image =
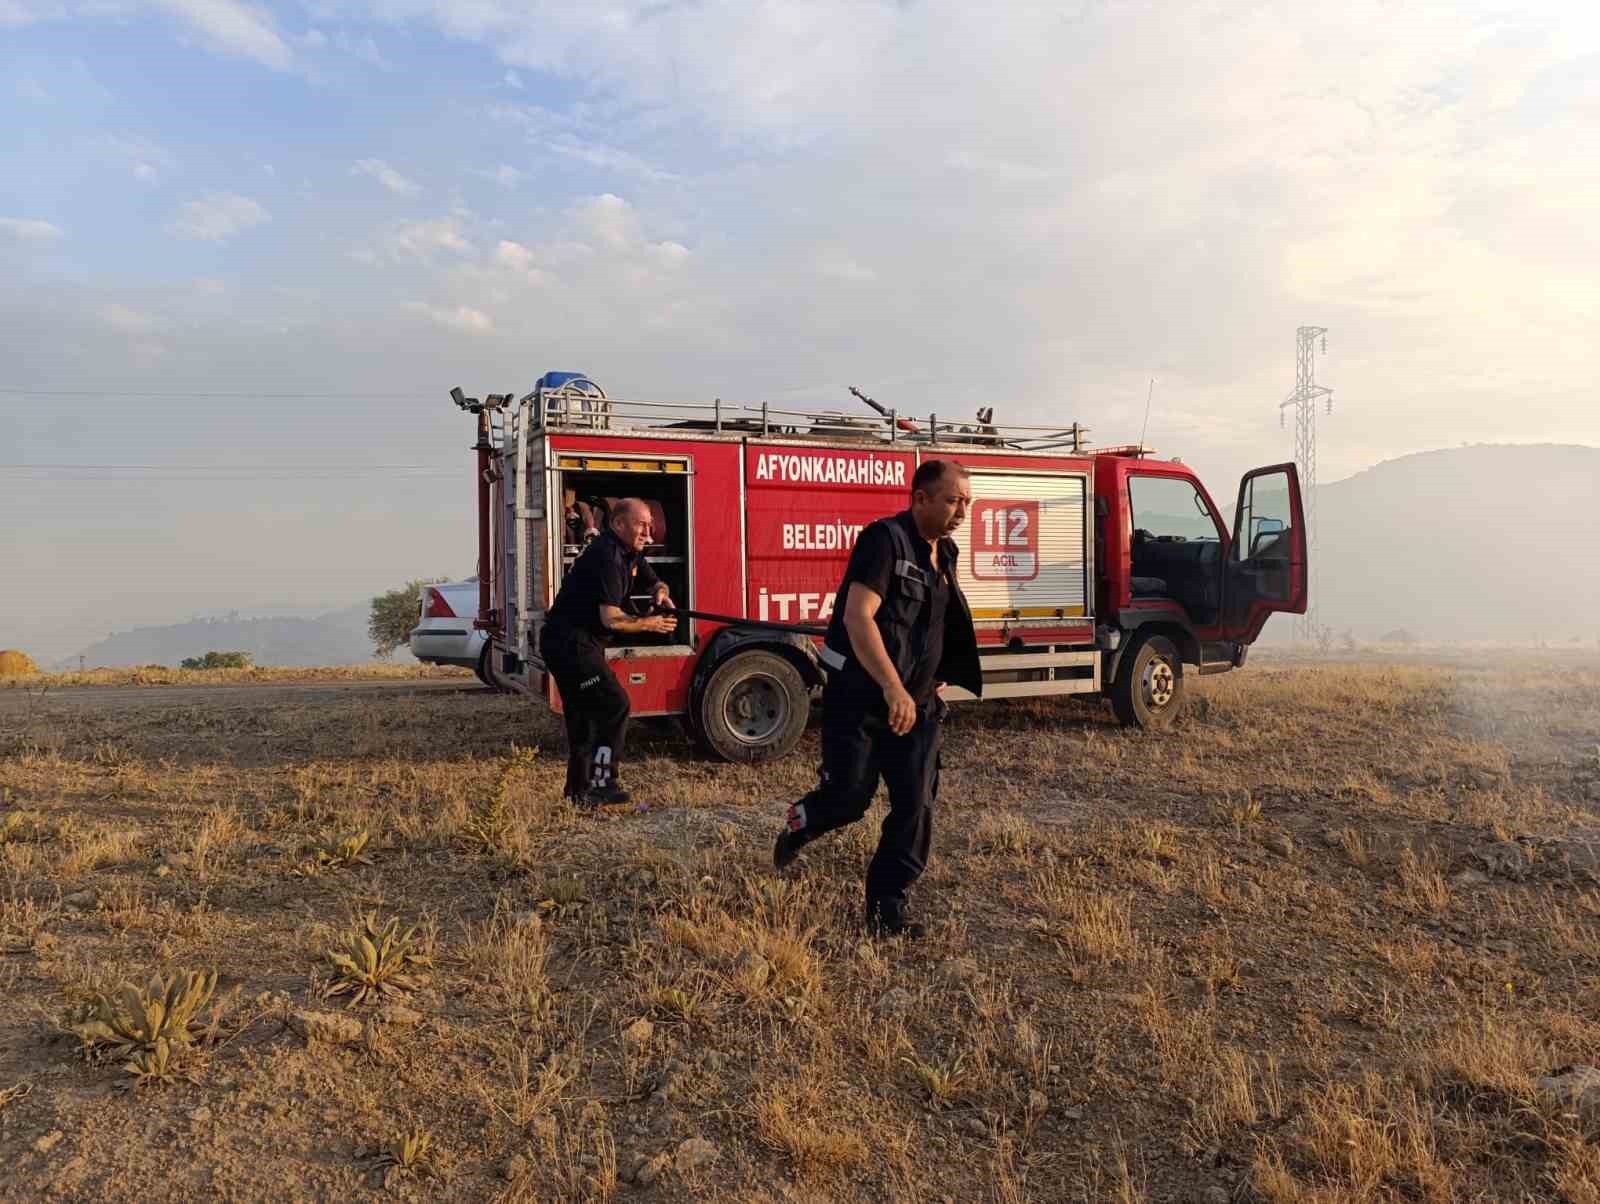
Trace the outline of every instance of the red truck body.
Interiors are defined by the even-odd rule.
[[[479,412],[481,625],[493,638],[495,678],[560,710],[561,701],[537,654],[537,634],[564,573],[620,496],[644,498],[656,515],[656,541],[646,553],[680,607],[746,621],[825,625],[855,537],[867,523],[907,507],[912,474],[925,459],[956,459],[969,470],[973,496],[958,570],[978,628],[987,697],[1107,693],[1124,723],[1162,727],[1181,708],[1185,668],[1207,674],[1237,667],[1272,611],[1304,612],[1307,575],[1299,486],[1292,465],[1272,465],[1245,476],[1233,519],[1247,534],[1238,542],[1204,486],[1180,463],[1155,459],[1142,449],[1090,450],[1079,427],[1053,431],[847,415],[615,401],[579,375],[553,373],[525,398],[456,399]],[[813,635],[685,616],[671,636],[635,637],[612,651],[613,667],[639,715],[682,715],[710,749],[730,759],[759,760],[789,752],[804,730],[810,695],[825,679]]]

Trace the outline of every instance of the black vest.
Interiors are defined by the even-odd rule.
[[[917,623],[928,603],[933,582],[917,560],[916,551],[903,524],[896,517],[877,521],[891,536],[895,562],[887,593],[874,617],[888,656],[903,684],[911,679],[916,663],[926,655],[927,629]],[[949,585],[942,654],[934,679],[964,688],[978,697],[982,692],[982,673],[970,608],[952,572]],[[823,663],[833,672],[852,671],[866,676],[856,661],[843,618],[849,584],[847,580],[839,591],[821,652]],[[958,552],[952,540],[941,539],[934,555],[935,570],[947,553],[954,564]]]

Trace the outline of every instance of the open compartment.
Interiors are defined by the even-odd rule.
[[[653,541],[644,554],[659,578],[666,584],[677,607],[692,606],[690,567],[691,477],[688,464],[682,459],[592,457],[561,454],[553,486],[554,536],[559,546],[557,591],[568,570],[589,544],[607,529],[611,508],[624,498],[638,498],[651,509]],[[632,634],[621,641],[630,647],[687,645],[690,639],[689,620],[681,618],[673,634]],[[650,602],[648,594],[633,597],[634,613],[645,614]]]

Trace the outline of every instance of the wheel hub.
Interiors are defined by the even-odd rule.
[[[1175,673],[1172,665],[1166,660],[1157,658],[1152,660],[1144,671],[1142,684],[1145,701],[1153,708],[1161,708],[1171,703],[1176,689]]]
[[[755,674],[737,683],[728,692],[724,705],[724,714],[727,725],[732,734],[743,743],[755,745],[767,743],[785,728],[789,715],[789,702],[787,693],[776,678],[763,674]]]

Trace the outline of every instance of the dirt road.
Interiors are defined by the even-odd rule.
[[[347,702],[357,697],[394,699],[409,696],[436,698],[470,694],[490,696],[491,692],[475,681],[450,679],[438,680],[292,682],[206,686],[84,686],[42,690],[14,689],[0,691],[0,715],[69,707],[103,711],[147,707],[199,705],[210,707],[250,707],[269,705]]]

